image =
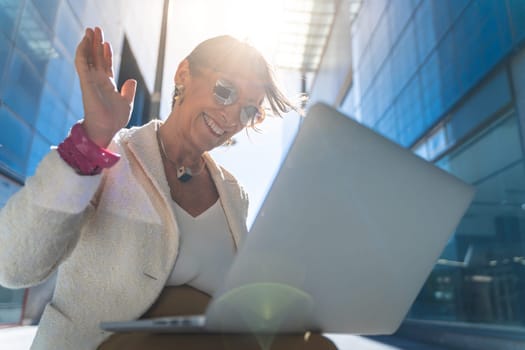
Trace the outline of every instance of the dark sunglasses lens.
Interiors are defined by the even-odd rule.
[[[259,121],[261,114],[258,108],[254,106],[246,106],[241,109],[241,117],[240,115],[241,123],[245,126],[252,125]]]
[[[229,105],[233,103],[234,103],[236,96],[236,92],[234,87],[230,86],[226,83],[221,80],[218,80],[214,88],[214,95],[218,103],[224,105]]]

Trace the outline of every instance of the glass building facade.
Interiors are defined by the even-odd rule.
[[[348,39],[342,45],[339,38],[330,43],[312,91],[312,102],[323,101],[329,103],[378,132],[476,187],[477,191],[474,200],[410,310],[406,320],[438,322],[448,324],[495,327],[525,334],[525,174],[524,153],[525,87],[525,0],[364,0],[357,18],[349,25],[341,18],[333,27],[333,37]],[[334,55],[345,56],[352,64],[333,66]],[[339,16],[347,16],[346,2],[342,0]],[[338,93],[324,94],[325,87]]]
[[[333,105],[375,130],[476,187],[476,197],[444,251],[408,314],[407,320],[490,326],[525,333],[525,166],[524,162],[525,102],[525,0],[363,0],[358,16],[351,23],[347,7],[350,1],[341,0],[332,31],[320,68],[312,85],[311,102],[323,101]],[[130,76],[139,80],[138,95],[132,122],[139,124],[145,120],[154,81],[162,5],[161,1],[87,0],[0,0],[0,208],[20,187],[52,145],[56,145],[64,138],[72,124],[82,117],[81,94],[73,63],[75,47],[86,26],[102,25],[108,39],[113,45],[118,82]],[[0,288],[0,323],[19,323],[26,291]]]
[[[71,126],[83,116],[80,88],[73,61],[76,47],[86,27],[101,26],[105,32],[105,39],[113,44],[116,77],[120,83],[125,78],[133,77],[138,80],[137,101],[132,119],[133,124],[141,124],[148,119],[148,103],[154,84],[163,5],[161,1],[145,2],[112,1],[58,0],[0,0],[0,208],[8,199],[22,185],[27,177],[33,174],[37,165],[52,145],[57,145],[67,134]],[[24,290],[9,290],[0,287],[0,323],[20,323],[24,298],[31,298],[32,294]]]

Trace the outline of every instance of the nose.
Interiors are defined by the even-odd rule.
[[[240,117],[241,109],[240,104],[237,102],[230,105],[226,106],[223,107],[220,115],[224,122],[227,127],[231,127],[232,128],[237,127],[240,123]]]
[[[226,126],[230,126],[232,123],[227,116],[227,112],[226,112],[225,108],[222,108],[221,113],[220,111],[220,116],[222,120],[222,123]]]

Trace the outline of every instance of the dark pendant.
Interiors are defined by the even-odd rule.
[[[190,180],[192,178],[192,174],[190,169],[183,166],[182,166],[177,169],[177,176],[178,180],[182,182],[186,182]]]

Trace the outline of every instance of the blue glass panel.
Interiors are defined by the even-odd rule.
[[[493,68],[510,49],[512,42],[508,22],[505,3],[497,1],[478,0],[471,3],[465,10],[458,24],[464,28],[457,30],[458,37],[456,40],[458,46],[462,47],[461,58],[462,64],[460,74],[462,86],[462,92],[466,92],[472,87],[489,71]]]
[[[46,71],[45,78],[49,84],[53,87],[65,104],[69,103],[70,98],[72,91],[72,89],[76,74],[73,64],[61,51],[58,56],[50,60]]]
[[[431,159],[436,157],[446,149],[448,145],[446,131],[444,128],[439,128],[427,141],[427,150],[428,154]]]
[[[26,120],[28,124],[32,124],[36,116],[43,83],[39,78],[38,75],[25,59],[23,59],[16,49],[14,50],[2,94],[4,102],[13,110]]]
[[[460,148],[440,160],[439,165],[465,181],[475,181],[476,195],[472,204],[463,218],[455,234],[453,252],[446,252],[428,279],[410,312],[411,317],[426,319],[448,319],[463,322],[487,324],[501,326],[510,326],[513,331],[522,331],[525,324],[525,288],[525,266],[524,251],[525,231],[523,225],[524,213],[521,207],[525,200],[524,192],[519,189],[524,188],[525,170],[516,118],[513,117],[488,128]],[[451,294],[447,298],[443,298],[444,290]]]
[[[458,76],[459,90],[461,95],[467,91],[478,81],[481,68],[481,63],[482,59],[479,56],[479,47],[480,41],[476,39],[479,35],[480,15],[477,7],[471,4],[462,12],[461,19],[454,26],[451,33],[454,44],[458,48],[456,55],[456,61]]]
[[[361,91],[362,94],[366,93],[372,80],[373,76],[372,75],[369,54],[370,51],[367,49],[363,55],[361,61],[361,66],[359,67],[358,74],[359,84]]]
[[[370,117],[374,122],[379,119],[380,115],[381,114],[378,113],[383,112],[378,109],[379,106],[377,102],[381,93],[376,87],[377,83],[377,79],[373,84],[372,88],[370,89],[369,98],[370,104],[371,106],[369,110],[370,116]]]
[[[464,10],[461,15],[461,19],[457,22],[455,26],[459,26],[463,29],[460,30],[461,33],[465,33],[465,37],[461,39],[466,42],[471,40],[471,39],[478,31],[479,25],[480,27],[481,15],[479,9],[474,2],[471,2]]]
[[[406,25],[414,9],[414,2],[410,0],[402,0],[400,1],[389,1],[388,11],[390,28],[390,34],[393,39],[394,43],[396,38],[401,35],[400,34]]]
[[[450,66],[454,66],[456,62],[455,49],[455,44],[453,38],[452,32],[448,32],[446,36],[442,39],[441,43],[437,46],[437,53],[439,57],[440,65],[441,69],[446,69]]]
[[[355,62],[361,64],[362,60],[361,56],[362,57],[369,42],[369,40],[372,30],[372,24],[369,19],[370,15],[370,11],[367,10],[371,3],[370,1],[366,2],[363,2],[361,9],[357,17],[354,25],[356,41],[356,52],[359,59]]]
[[[447,3],[450,15],[451,20],[452,24],[462,13],[465,7],[471,0],[447,0]]]
[[[65,125],[65,121],[67,117],[67,111],[65,106],[61,100],[46,86],[42,95],[39,108],[38,116],[35,127],[45,138],[53,144],[56,145],[61,141],[64,134]]]
[[[398,99],[398,109],[400,121],[398,124],[401,130],[400,137],[400,144],[405,147],[409,146],[423,133],[425,124],[424,123],[424,118],[422,114],[421,91],[419,77],[416,75],[407,85],[405,89]]]
[[[476,127],[488,118],[493,116],[497,111],[502,109],[511,103],[511,99],[510,85],[505,71],[501,71],[487,82],[473,95],[455,112],[447,125],[447,134],[451,142],[455,142],[459,140]]]
[[[426,160],[430,160],[429,159],[427,148],[427,144],[424,142],[418,146],[414,149],[413,150],[414,154],[415,154],[422,158]]]
[[[399,83],[404,84],[411,78],[418,66],[419,62],[418,53],[416,49],[416,40],[414,30],[414,23],[410,22],[405,29],[398,43],[399,47],[398,49],[400,55],[399,60],[400,58],[399,65],[395,67],[401,71],[401,79]]]
[[[81,119],[79,118],[73,114],[69,113],[67,118],[65,122],[65,132],[64,136],[66,136],[69,131],[75,123],[76,123]]]
[[[59,9],[56,24],[55,31],[56,35],[65,48],[70,57],[74,57],[75,50],[81,38],[83,33],[81,27],[76,20],[76,17],[74,16],[66,2],[62,2]]]
[[[388,107],[392,101],[392,87],[391,68],[390,61],[386,60],[378,74],[376,78],[376,84],[375,84],[377,91],[376,100],[378,117],[383,114]]]
[[[386,111],[382,118],[378,121],[374,127],[374,130],[393,141],[397,143],[397,123],[395,111],[395,107],[394,105]]]
[[[23,177],[25,172],[26,159],[28,158],[32,134],[31,130],[26,124],[4,108],[0,106],[0,130],[9,130],[9,132],[0,132],[0,162],[8,168]]]
[[[445,112],[457,102],[461,96],[460,95],[460,85],[457,78],[455,67],[452,64],[441,71],[442,77],[441,93],[442,101],[442,112]]]
[[[368,69],[370,73],[371,83],[377,73],[379,63],[378,60],[377,53],[379,49],[380,44],[375,40],[373,39],[376,37],[372,37],[372,39],[368,48],[369,53],[368,56]]]
[[[508,27],[508,15],[507,17],[508,11],[506,1],[482,0],[472,0],[479,8],[481,13],[489,19],[494,20],[493,24],[498,25],[498,23],[504,24],[504,27]]]
[[[72,91],[69,102],[69,107],[73,114],[75,115],[77,119],[81,119],[82,118],[84,114],[83,107],[82,98],[79,80],[77,75],[75,73],[74,83],[73,81]]]
[[[401,69],[397,69],[402,65],[403,55],[405,54],[401,51],[401,47],[399,45],[395,45],[391,52],[391,54],[389,58],[392,69],[391,71],[392,83],[392,94],[394,97],[398,95],[400,91],[404,84],[403,79],[403,73]]]
[[[512,36],[510,31],[510,27],[508,15],[508,10],[505,1],[498,1],[478,0],[477,4],[480,8],[480,12],[484,15],[484,20],[481,28],[481,34],[485,39],[486,42],[490,42],[491,49],[500,54],[498,58],[501,57],[508,52],[512,45]]]
[[[38,10],[42,18],[47,23],[49,28],[52,29],[55,20],[59,2],[59,0],[32,0],[33,4]]]
[[[0,31],[4,33],[7,38],[12,38],[13,30],[23,4],[23,2],[18,0],[0,0]]]
[[[386,7],[390,4],[390,0],[369,0],[368,10],[369,14],[368,15],[368,19],[367,19],[370,24],[372,28],[373,32],[377,26],[378,23],[380,18],[385,10]]]
[[[474,86],[482,77],[494,64],[494,57],[501,55],[501,50],[493,47],[487,51],[498,32],[497,27],[493,28],[487,27],[489,13],[483,13],[476,2],[472,2],[466,9],[459,23],[462,27],[458,34],[464,34],[457,38],[457,46],[464,48],[461,52],[463,64],[461,67],[460,76],[462,87],[464,93]]]
[[[96,11],[97,7],[92,5],[90,9],[86,4],[90,1],[88,0],[67,0],[67,1],[72,9],[76,12],[76,13],[79,18],[87,17],[85,16],[89,13],[86,12],[87,10]]]
[[[340,106],[340,111],[354,119],[355,116],[355,108],[356,110],[355,101],[355,90],[352,86],[345,96],[343,101]]]
[[[423,109],[425,110],[425,114],[427,118],[427,125],[432,125],[441,115],[442,111],[441,84],[441,77],[439,59],[435,50],[428,59],[426,63],[422,66],[420,71],[421,85],[423,100]]]
[[[12,49],[12,46],[10,42],[5,38],[3,34],[0,33],[0,83],[2,80],[3,75],[4,77],[4,71],[6,68],[7,61],[9,54]]]
[[[503,56],[504,52],[498,47],[498,41],[494,34],[491,34],[489,29],[487,27],[483,28],[482,27],[481,36],[485,38],[483,44],[480,46],[479,51],[481,57],[480,60],[480,66],[481,74],[487,73],[499,60]]]
[[[358,67],[365,61],[373,60],[376,58],[364,58],[365,53],[369,51],[369,46],[372,42],[372,37],[379,20],[387,3],[385,0],[375,0],[373,1],[369,1],[363,2],[361,9],[353,25],[353,32],[356,34],[352,41],[354,52],[353,51],[354,59],[354,64]]]
[[[367,125],[373,125],[378,118],[375,97],[378,92],[371,89],[366,95],[362,97],[361,103],[362,121]]]
[[[0,304],[1,308],[0,317],[0,324],[5,323],[15,324],[21,321],[22,308],[24,299],[25,289],[20,289],[16,290],[0,287]]]
[[[508,0],[509,8],[509,12],[511,19],[513,42],[517,44],[525,40],[525,1],[521,0]]]
[[[414,21],[416,38],[417,44],[418,54],[423,62],[427,56],[437,43],[433,20],[431,2],[424,0],[416,12]]]
[[[451,21],[447,1],[439,0],[427,0],[431,2],[435,34],[437,41],[441,40],[440,39],[450,27]]]
[[[57,53],[52,43],[52,39],[49,28],[46,25],[41,18],[38,12],[31,2],[27,2],[22,14],[20,25],[17,32],[16,45],[29,59],[39,72],[43,72],[49,59],[56,57]]]
[[[452,106],[459,98],[460,85],[458,82],[458,72],[457,70],[458,66],[456,62],[453,32],[448,32],[438,47],[437,53],[438,52],[440,63],[441,86],[442,108],[445,110]]]
[[[390,17],[386,16],[382,16],[379,22],[374,35],[373,40],[370,44],[371,46],[371,54],[376,62],[376,69],[380,68],[389,52],[391,47],[391,43],[388,22]]]
[[[395,97],[404,86],[414,73],[418,66],[418,54],[416,48],[416,42],[413,22],[410,22],[402,33],[399,39],[392,50],[391,57],[391,64],[393,68],[392,71],[393,94]]]
[[[28,160],[26,174],[27,172],[27,176],[33,176],[38,165],[44,156],[49,152],[51,144],[38,133],[34,133],[30,156]]]
[[[417,78],[419,83],[419,90],[418,103],[419,105],[417,113],[417,119],[420,120],[421,126],[425,132],[431,124],[429,122],[429,112],[427,106],[425,105],[424,96],[425,92],[423,88],[422,87],[422,77],[420,73],[420,72],[417,74]],[[418,137],[420,136],[419,134]]]

